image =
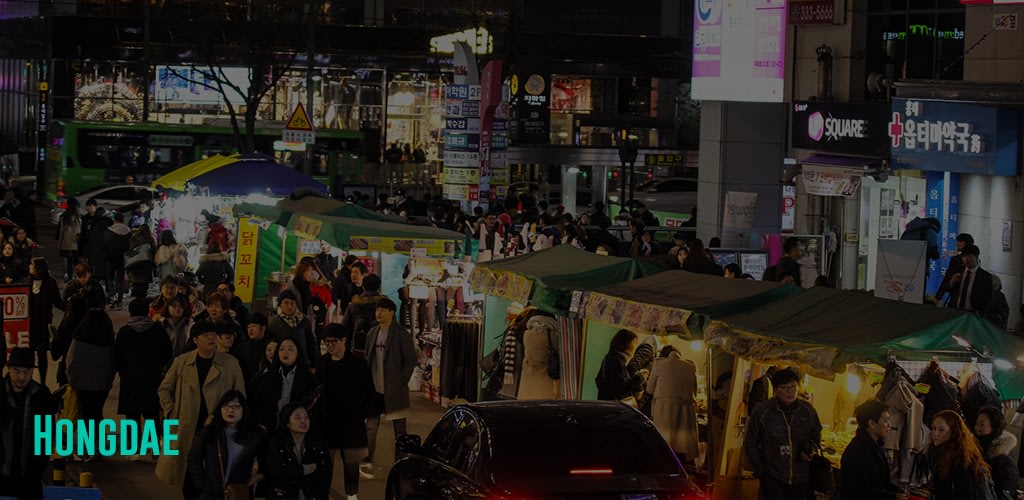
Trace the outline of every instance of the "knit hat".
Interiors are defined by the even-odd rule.
[[[202,321],[194,324],[191,328],[189,332],[189,341],[208,332],[216,332],[216,328],[213,322],[206,321]]]

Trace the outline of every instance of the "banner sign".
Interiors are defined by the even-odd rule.
[[[894,98],[892,102],[891,119],[888,125],[893,167],[924,170],[1002,176],[1017,176],[1019,170],[1020,114],[1017,110],[987,106],[949,102]]]
[[[748,234],[752,228],[758,197],[757,193],[726,191],[722,228],[722,247],[748,247]]]
[[[811,101],[798,101],[793,104],[791,144],[795,148],[808,149],[826,152],[844,153],[868,156],[887,156],[889,152],[888,126],[890,110],[887,104],[859,103],[842,103]]]
[[[447,167],[447,166],[443,168],[443,176],[445,184],[475,185],[479,185],[480,181],[480,168],[465,168]]]
[[[247,217],[239,218],[235,258],[235,294],[245,303],[251,304],[254,298],[255,284],[252,279],[256,276],[256,263],[258,252],[259,233],[260,225],[254,220]]]
[[[323,222],[320,220],[306,216],[298,215],[295,219],[292,229],[298,236],[310,239],[318,239],[323,227]]]
[[[925,288],[925,268],[927,260],[926,251],[927,243],[923,241],[899,240],[889,240],[879,239],[878,244],[878,256],[876,265],[874,297],[920,304],[923,303]]]
[[[802,177],[807,194],[823,196],[835,196],[850,197],[858,194],[864,172],[864,169],[831,167],[803,164],[802,169]]]
[[[351,236],[350,241],[350,250],[355,251],[360,250],[374,252],[409,254],[415,249],[425,249],[427,255],[434,256],[455,256],[455,240],[416,239],[412,238]]]
[[[30,347],[29,327],[30,321],[28,308],[29,294],[29,285],[6,285],[0,287],[0,299],[3,305],[2,316],[3,327],[7,348],[6,357],[14,347]]]

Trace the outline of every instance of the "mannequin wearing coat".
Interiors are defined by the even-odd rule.
[[[529,319],[522,340],[524,349],[521,375],[517,400],[555,399],[559,398],[559,386],[558,381],[550,378],[548,374],[548,352],[549,344],[558,351],[558,337],[557,324],[554,318],[546,316],[538,315]]]
[[[665,346],[661,351],[660,357],[655,360],[647,383],[646,392],[653,395],[652,420],[670,446],[683,460],[692,461],[697,458],[699,452],[695,398],[697,390],[696,365],[691,361],[682,359],[680,352],[672,346]]]

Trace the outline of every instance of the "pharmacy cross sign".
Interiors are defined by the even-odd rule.
[[[303,106],[300,103],[294,110],[285,127],[282,134],[282,141],[289,142],[311,144],[315,144],[315,133],[310,119]]]

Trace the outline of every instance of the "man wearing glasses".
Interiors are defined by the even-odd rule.
[[[800,376],[793,370],[786,368],[775,373],[771,378],[776,396],[755,408],[748,421],[744,445],[744,451],[760,484],[760,499],[805,499],[809,497],[810,461],[820,445],[822,427],[815,409],[809,402],[798,398]]]

